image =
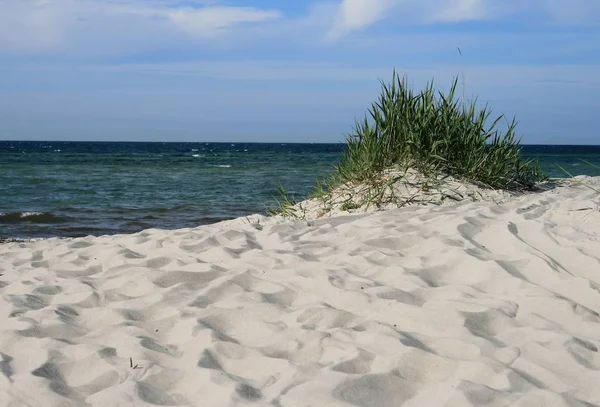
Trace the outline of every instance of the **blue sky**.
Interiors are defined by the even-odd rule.
[[[361,118],[379,91],[379,79],[389,80],[394,67],[419,88],[434,77],[439,88],[447,88],[453,76],[464,73],[466,97],[477,95],[480,101],[489,102],[495,113],[517,118],[523,143],[599,144],[598,117],[600,110],[600,0],[135,0],[0,0],[0,139],[194,141],[243,141],[338,142],[351,130],[355,118]]]

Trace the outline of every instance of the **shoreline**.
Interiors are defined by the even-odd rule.
[[[516,199],[521,197],[548,191],[555,188],[572,186],[587,180],[600,179],[600,176],[592,176],[581,175],[570,178],[554,178],[537,185],[535,190],[516,193],[512,192],[498,191],[487,188],[480,188],[475,185],[468,186],[472,195],[474,189],[481,197],[473,201],[491,201],[504,202]],[[0,244],[15,243],[24,243],[54,239],[63,240],[69,240],[96,237],[114,236],[135,234],[154,229],[168,231],[174,231],[182,229],[189,229],[220,224],[227,222],[243,220],[258,216],[264,218],[282,219],[281,215],[271,215],[264,213],[254,213],[240,217],[224,219],[217,222],[180,228],[167,229],[159,228],[144,229],[131,233],[118,233],[97,235],[75,236],[54,236],[29,238],[15,237],[0,237]],[[348,210],[341,210],[338,202],[334,209],[325,212],[319,209],[320,205],[316,199],[306,198],[294,206],[308,208],[308,219],[313,220],[323,217],[342,216],[364,213],[371,213],[386,210],[395,209],[394,204],[387,204],[377,208],[359,208]],[[425,207],[430,206],[438,206],[439,204],[420,200],[417,204]],[[465,197],[450,202],[446,201],[443,205],[459,204]],[[455,185],[462,187],[467,184],[461,181],[456,181]],[[410,196],[414,194],[403,190],[405,196]],[[301,216],[295,220],[302,220]],[[294,220],[293,217],[286,220]]]

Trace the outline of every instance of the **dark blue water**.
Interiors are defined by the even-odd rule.
[[[0,238],[14,237],[19,238],[60,236],[65,237],[136,232],[148,228],[172,229],[202,225],[255,213],[262,213],[274,205],[278,182],[299,198],[306,195],[314,185],[316,179],[326,176],[338,161],[345,147],[340,144],[144,143],[37,142],[0,141]],[[573,174],[600,175],[599,169],[587,164],[582,159],[600,166],[600,146],[524,146],[524,156],[539,158],[545,171],[556,178],[566,176],[557,164]]]

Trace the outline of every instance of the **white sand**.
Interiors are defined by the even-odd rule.
[[[469,201],[473,202],[486,201],[501,203],[518,198],[525,192],[512,192],[500,190],[494,190],[448,176],[426,176],[412,169],[405,170],[391,169],[381,173],[376,184],[370,183],[355,184],[351,183],[339,185],[329,194],[319,197],[305,200],[293,206],[288,216],[307,220],[358,213],[367,213],[411,206],[438,205],[453,205],[461,201]],[[538,183],[537,190],[544,190],[556,184],[556,182]]]
[[[316,407],[535,406],[570,407],[600,405],[600,197],[582,186],[565,187],[505,203],[481,202],[439,207],[413,207],[362,215],[283,223],[263,218],[261,231],[242,219],[206,227],[173,231],[149,230],[133,235],[3,244],[0,252],[0,406],[224,406]]]

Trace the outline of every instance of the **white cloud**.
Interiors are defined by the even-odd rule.
[[[413,25],[419,25],[435,23],[452,23],[477,20],[492,20],[521,13],[528,13],[535,14],[554,23],[579,25],[586,24],[598,24],[600,20],[600,0],[444,0],[341,0],[338,4],[334,23],[329,33],[330,38],[335,39],[351,32],[364,29],[380,21],[391,20],[398,24]]]
[[[436,22],[438,21],[449,22],[456,22],[468,20],[478,20],[488,18],[488,10],[483,0],[447,0],[443,6],[436,10],[437,9],[430,10],[430,16],[428,20]]]
[[[385,14],[394,4],[395,0],[343,0],[339,6],[334,26],[330,34],[331,39],[335,39],[349,32],[362,29],[384,18]]]
[[[600,21],[600,0],[543,0],[545,11],[553,18],[563,23],[572,23],[576,24],[580,23],[591,24],[598,24]]]
[[[216,6],[199,9],[184,8],[166,11],[166,16],[177,25],[190,34],[202,36],[214,34],[228,27],[242,23],[260,22],[277,19],[281,17],[281,12],[274,10],[262,10],[246,7],[235,7]]]
[[[59,47],[63,39],[61,29],[62,17],[52,6],[48,1],[43,1],[39,0],[33,1],[22,1],[0,0],[0,8],[2,12],[0,15],[0,48],[16,49],[25,44],[29,50],[36,51]]]
[[[218,5],[210,1],[144,0],[0,0],[0,51],[6,50],[21,52],[60,51],[68,47],[73,43],[82,43],[88,38],[94,46],[105,36],[118,42],[141,38],[140,32],[157,38],[163,35],[184,35],[196,39],[222,33],[227,29],[243,23],[258,23],[282,18],[282,13],[278,10]],[[115,29],[120,34],[120,38],[114,38]]]
[[[330,39],[337,39],[346,34],[366,28],[380,21],[388,19],[392,20],[399,24],[416,25],[441,22],[457,22],[471,20],[478,20],[488,18],[492,9],[489,5],[487,0],[422,0],[418,1],[412,0],[342,0],[338,5],[335,22],[329,34]]]

